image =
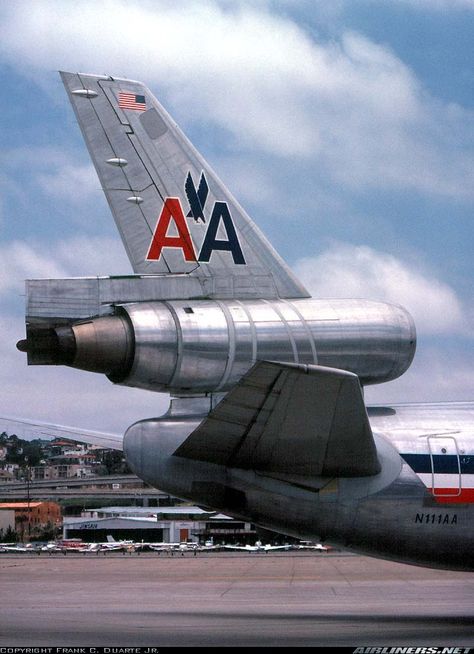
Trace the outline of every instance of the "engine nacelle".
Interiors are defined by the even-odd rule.
[[[327,300],[305,299],[292,301],[282,300],[189,300],[142,302],[120,305],[113,316],[104,316],[50,329],[41,335],[33,326],[21,348],[28,352],[30,363],[63,364],[105,374],[115,383],[151,390],[180,394],[228,391],[256,361],[263,360],[321,365],[346,370],[357,374],[364,385],[384,382],[397,378],[408,368],[414,356],[416,341],[414,324],[409,314],[399,306],[365,300]]]

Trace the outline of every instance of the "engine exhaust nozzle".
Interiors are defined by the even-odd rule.
[[[16,348],[28,354],[28,365],[65,365],[89,371],[107,374],[113,382],[127,375],[133,362],[134,350],[134,331],[125,314],[99,317],[67,325],[49,327],[29,325],[27,329],[27,338],[19,341]]]

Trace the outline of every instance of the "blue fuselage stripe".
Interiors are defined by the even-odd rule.
[[[458,474],[459,470],[463,474],[474,474],[474,456],[458,455],[460,456],[444,454],[439,455],[419,454],[409,454],[401,453],[400,455],[411,468],[417,473],[430,473],[434,470],[436,473],[449,474]]]

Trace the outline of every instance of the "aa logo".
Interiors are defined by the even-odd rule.
[[[226,202],[215,201],[207,221],[205,212],[209,191],[209,187],[203,172],[197,189],[189,171],[186,179],[184,188],[189,207],[186,217],[194,219],[194,223],[201,223],[207,225],[203,240],[198,255],[186,220],[180,198],[165,198],[163,205],[146,259],[151,260],[159,260],[164,249],[168,248],[181,249],[185,262],[209,262],[214,251],[226,251],[230,253],[235,264],[246,264],[229,208]],[[225,234],[226,238],[217,238],[219,230],[221,237]]]
[[[187,217],[193,217],[196,222],[200,221],[206,222],[204,215],[204,210],[209,190],[209,188],[204,173],[202,173],[198,189],[196,190],[190,171],[189,171],[185,184],[185,191],[190,207],[190,211],[188,212]]]

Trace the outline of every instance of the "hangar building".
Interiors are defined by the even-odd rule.
[[[116,539],[129,539],[140,542],[183,542],[188,541],[201,542],[212,538],[215,542],[236,543],[254,542],[256,538],[256,530],[252,524],[239,521],[224,515],[192,506],[173,506],[169,507],[106,507],[92,511],[84,511],[81,517],[65,517],[63,521],[63,539],[80,538],[86,542],[104,542],[109,534]]]

